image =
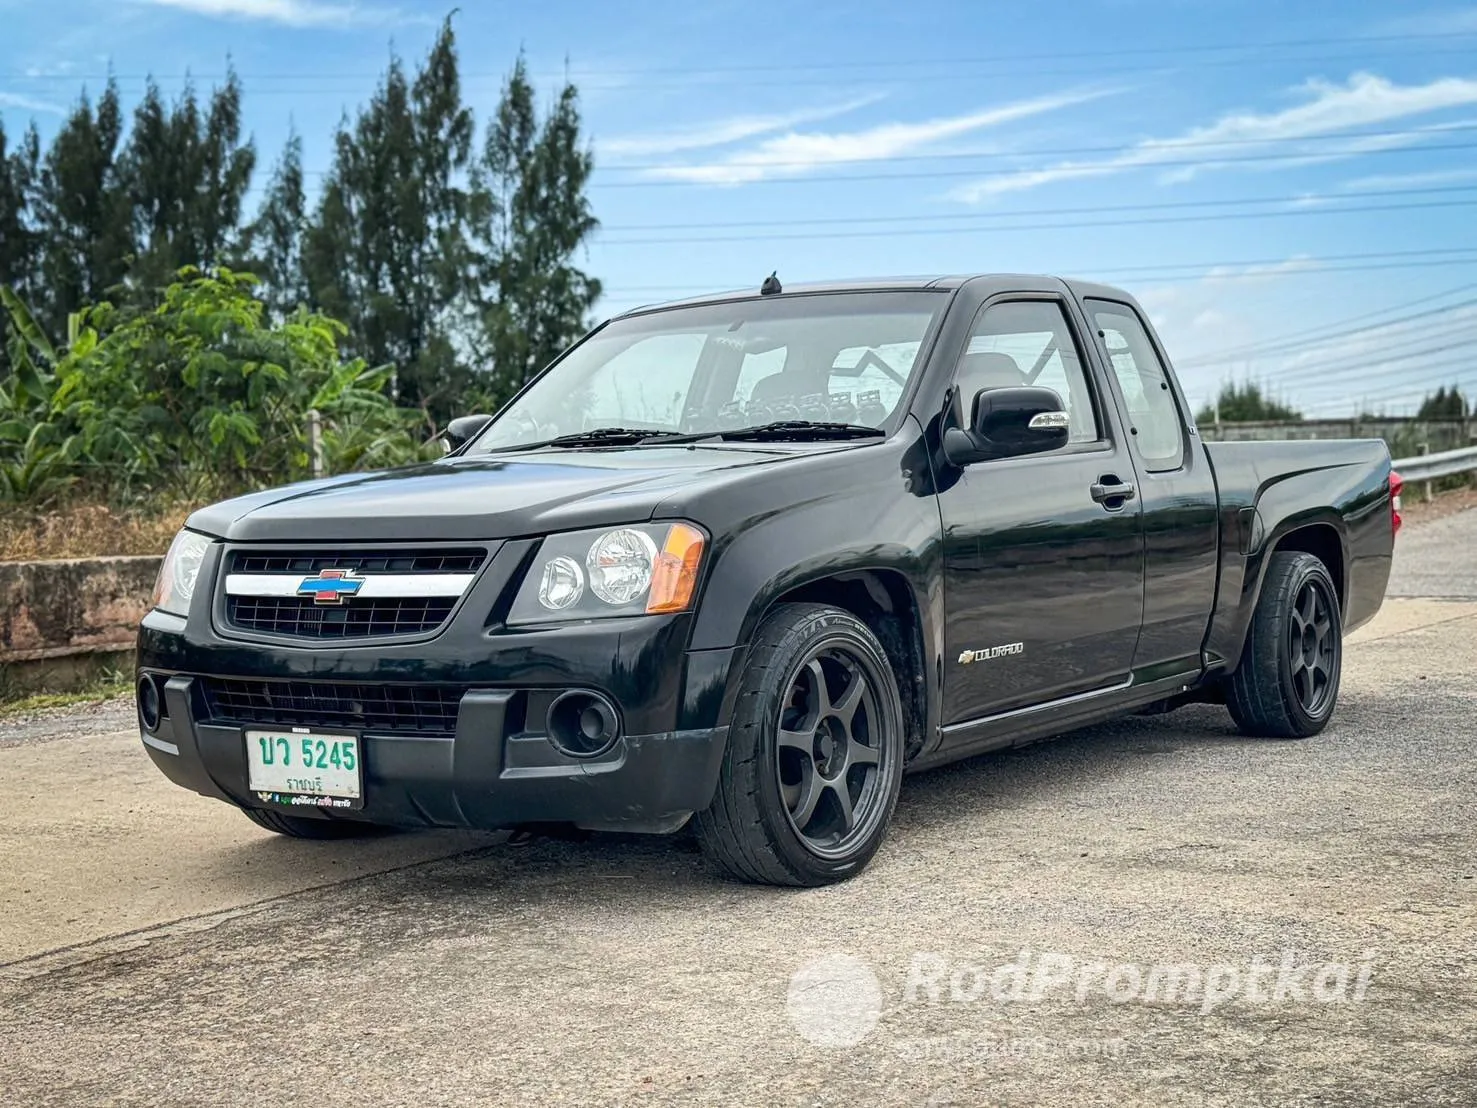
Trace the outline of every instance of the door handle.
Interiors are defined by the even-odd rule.
[[[1119,511],[1126,502],[1134,498],[1136,491],[1132,483],[1120,483],[1114,475],[1106,475],[1090,487],[1090,494],[1093,500],[1101,504],[1109,511]]]

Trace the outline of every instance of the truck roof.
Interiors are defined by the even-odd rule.
[[[973,273],[969,274],[881,277],[785,283],[782,295],[816,293],[925,290],[929,289],[954,290],[968,282],[978,280],[1020,285],[1024,289],[1046,289],[1073,293],[1080,297],[1100,297],[1132,300],[1128,293],[1114,287],[1076,279],[1040,274],[994,273]],[[620,313],[617,317],[685,306],[760,298],[759,281],[748,288],[702,294],[697,296],[643,305]]]

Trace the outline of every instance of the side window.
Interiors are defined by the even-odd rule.
[[[1137,433],[1133,436],[1138,452],[1150,470],[1173,470],[1183,465],[1183,422],[1170,385],[1167,372],[1137,314],[1128,306],[1108,301],[1088,300],[1086,304],[1090,317],[1102,340],[1105,352],[1128,409],[1130,422]]]
[[[1057,393],[1070,417],[1069,442],[1080,443],[1097,441],[1100,435],[1083,363],[1061,304],[1053,301],[1014,301],[989,305],[977,319],[955,375],[962,406],[961,413],[966,419],[974,396],[981,389],[1028,385],[1050,388]]]

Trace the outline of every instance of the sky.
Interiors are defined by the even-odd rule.
[[[782,281],[958,272],[1046,272],[1111,282],[1132,292],[1150,313],[1193,402],[1208,401],[1225,381],[1254,381],[1312,417],[1409,412],[1437,385],[1477,391],[1477,79],[1477,5],[1414,0],[1074,0],[1050,5],[988,0],[815,0],[786,4],[730,0],[462,1],[455,16],[466,98],[484,124],[520,48],[547,102],[567,75],[578,87],[597,166],[589,194],[602,227],[579,262],[605,283],[601,318],[639,304],[752,284],[777,269]],[[291,127],[303,136],[310,188],[329,166],[336,124],[369,96],[393,51],[414,65],[452,5],[398,0],[0,0],[0,112],[12,134],[34,119],[46,135],[85,86],[95,93],[112,72],[131,106],[151,74],[170,96],[190,77],[203,92],[233,64],[245,88],[245,121],[260,154],[253,203]]]

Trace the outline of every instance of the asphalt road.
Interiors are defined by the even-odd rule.
[[[114,717],[0,731],[0,1103],[34,1105],[396,1104],[1171,1105],[1477,1104],[1477,762],[1477,510],[1407,531],[1391,591],[1446,600],[1396,599],[1349,644],[1339,716],[1321,738],[1295,743],[1246,740],[1212,707],[1125,721],[908,779],[889,844],[861,878],[832,889],[796,892],[744,887],[712,878],[687,840],[603,839],[512,848],[491,835],[405,835],[364,844],[288,842],[259,831],[226,807],[174,789],[152,771],[131,732],[86,734]]]

